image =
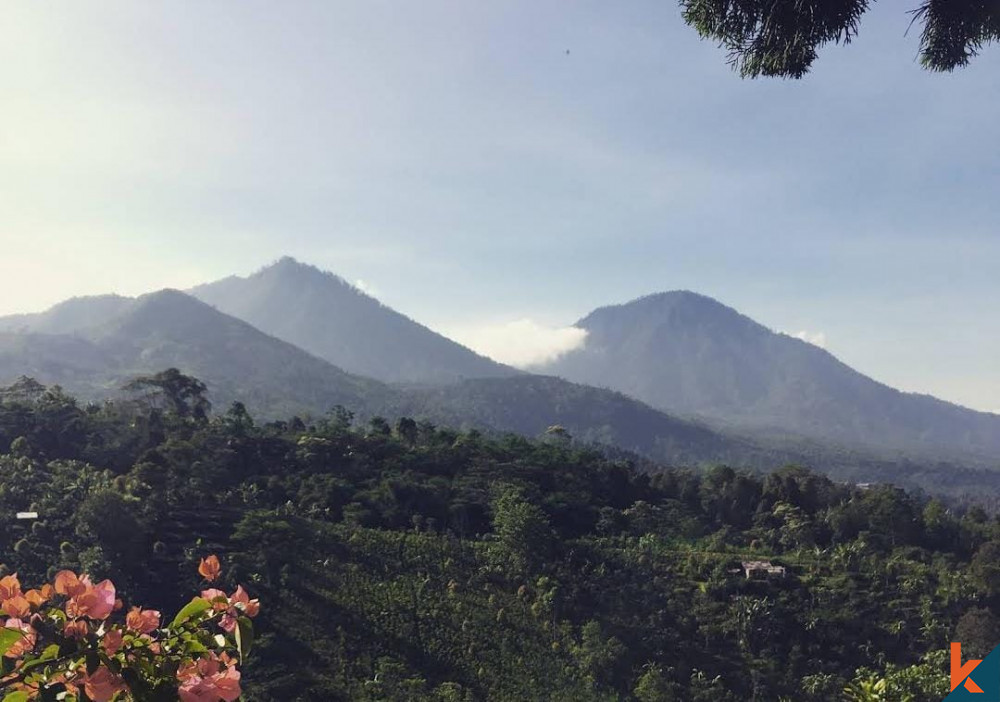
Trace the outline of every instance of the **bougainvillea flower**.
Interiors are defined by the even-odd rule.
[[[56,593],[73,597],[84,592],[87,587],[88,578],[85,576],[81,579],[74,573],[68,570],[64,570],[57,573],[54,580],[54,588]]]
[[[115,600],[115,585],[109,580],[105,580],[95,585],[91,585],[89,579],[85,577],[78,581],[86,586],[84,591],[72,597],[66,605],[66,613],[72,617],[86,616],[92,619],[101,620],[106,619],[113,611]]]
[[[142,610],[138,607],[133,607],[129,612],[126,618],[126,624],[128,628],[143,634],[148,634],[157,629],[160,625],[161,615],[159,611],[153,610]]]
[[[201,560],[198,571],[208,582],[213,582],[218,578],[221,572],[221,566],[218,557],[213,554]]]
[[[36,641],[36,634],[30,624],[19,619],[11,617],[5,624],[5,628],[22,631],[23,637],[10,646],[4,654],[4,657],[15,659],[19,658],[27,652],[33,649]]]
[[[91,675],[83,675],[83,684],[87,696],[95,702],[110,702],[118,692],[126,688],[124,681],[119,677],[115,675],[106,667],[102,665]]]
[[[30,614],[31,606],[29,602],[25,597],[18,595],[5,600],[0,608],[3,612],[9,616],[20,619],[27,617]]]
[[[4,600],[22,595],[21,586],[16,573],[0,578],[0,600]]]
[[[211,588],[201,592],[201,597],[211,602],[214,610],[217,611],[222,611],[228,609],[229,605],[229,599],[225,592],[219,589]]]
[[[248,594],[241,586],[237,586],[236,590],[230,599],[231,605],[238,606],[248,616],[252,618],[257,616],[260,608],[259,600],[255,599],[250,599]]]
[[[46,584],[40,589],[33,589],[28,591],[24,596],[33,607],[39,607],[50,599],[54,593],[53,586]]]
[[[214,611],[226,613],[219,619],[219,625],[225,632],[232,632],[236,627],[238,618],[242,613],[254,618],[258,613],[260,608],[259,601],[255,599],[251,600],[242,586],[238,586],[232,596],[228,596],[224,591],[213,588],[202,591],[201,596],[212,603]]]
[[[230,660],[225,654],[220,658],[211,653],[194,662],[184,666],[178,670],[177,676],[181,683],[178,691],[181,702],[217,702],[221,699],[230,702],[240,697],[240,673],[235,667],[235,662]]]
[[[189,653],[177,647],[172,637],[163,644],[155,637],[176,635],[172,628],[161,629],[161,612],[132,607],[124,617],[124,625],[106,623],[113,610],[123,608],[113,583],[107,579],[96,584],[89,577],[66,570],[57,574],[53,584],[23,594],[16,576],[8,576],[0,582],[5,598],[0,599],[0,626],[23,634],[4,653],[8,660],[7,667],[16,672],[19,666],[31,666],[48,687],[64,685],[66,694],[74,698],[83,696],[94,702],[110,702],[128,692],[123,676],[137,670],[136,652],[141,649],[141,659],[162,666],[162,674],[173,677],[171,671],[176,671],[176,680],[171,686],[181,702],[233,702],[241,697],[238,663],[224,652],[233,641],[221,636],[202,636],[205,645],[217,647],[192,660]],[[227,630],[235,629],[238,616],[256,614],[260,606],[241,586],[231,596],[216,588],[202,593],[212,604]],[[55,645],[61,650],[71,638],[75,663],[66,664],[66,658],[38,657]],[[5,692],[27,692],[30,698],[39,691],[38,686],[23,686],[9,676],[2,683]],[[195,620],[198,625],[207,625],[214,617]],[[92,668],[93,674],[87,674],[84,659]],[[93,658],[96,652],[102,664]],[[121,665],[123,673],[114,672]]]
[[[114,628],[107,631],[102,641],[102,645],[105,651],[109,655],[113,655],[121,649],[123,644],[123,635],[120,629],[114,629]]]

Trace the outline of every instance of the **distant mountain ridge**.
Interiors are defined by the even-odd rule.
[[[389,382],[432,384],[452,382],[467,378],[515,376],[520,372],[478,354],[395,311],[333,274],[287,257],[245,278],[233,276],[192,288],[190,294],[228,314],[246,321],[261,330],[291,343],[347,371]]]
[[[59,384],[88,400],[114,396],[127,378],[175,366],[207,382],[215,404],[224,406],[237,398],[258,412],[289,413],[342,404],[365,406],[386,391],[380,383],[351,375],[283,341],[270,337],[244,322],[224,314],[180,291],[165,290],[132,299],[103,297],[74,299],[71,306],[93,325],[60,325],[67,302],[33,318],[25,331],[0,332],[0,382],[8,382],[20,375],[29,375],[46,384]],[[69,329],[62,333],[40,332],[33,329]]]
[[[856,372],[822,348],[773,331],[709,297],[686,291],[675,291],[646,296],[624,304],[598,308],[575,324],[588,333],[584,345],[537,369],[577,382],[615,389],[668,412],[701,417],[742,431],[788,433],[846,444],[938,455],[973,455],[1000,461],[1000,418],[923,395],[903,393]]]
[[[664,293],[595,311],[577,323],[589,333],[585,344],[534,374],[518,372],[485,359],[390,310],[334,276],[287,259],[248,278],[230,278],[198,289],[207,297],[239,297],[241,289],[256,298],[247,308],[270,313],[288,309],[289,333],[298,333],[312,323],[323,327],[323,310],[352,295],[361,302],[340,305],[358,317],[352,328],[342,317],[334,327],[356,332],[319,334],[316,340],[346,343],[346,353],[363,354],[374,342],[361,331],[368,315],[374,313],[388,359],[407,369],[406,382],[389,383],[349,372],[312,353],[181,291],[167,290],[132,299],[113,295],[67,300],[42,313],[0,318],[0,387],[26,374],[47,385],[58,384],[85,400],[115,397],[129,378],[175,367],[206,382],[217,411],[240,399],[259,419],[288,418],[294,414],[320,417],[338,403],[356,412],[362,421],[379,413],[391,419],[404,416],[457,426],[536,436],[557,423],[579,440],[618,447],[661,463],[686,465],[712,463],[766,469],[792,462],[815,467],[847,479],[904,481],[915,476],[924,489],[933,489],[944,479],[966,487],[996,483],[978,468],[999,468],[1000,417],[974,412],[932,398],[901,393],[853,371],[822,349],[774,332],[708,297],[687,292]],[[439,361],[454,357],[469,372],[486,374],[468,378]],[[296,318],[296,300],[311,311]]]
[[[577,385],[557,378],[520,374],[508,377],[455,380],[432,387],[398,387],[349,373],[289,343],[271,336],[180,291],[166,290],[134,298],[78,298],[29,318],[0,318],[0,329],[12,327],[18,331],[0,331],[0,388],[26,374],[47,385],[59,384],[85,401],[117,397],[128,379],[174,367],[205,382],[217,412],[238,399],[260,419],[291,417],[294,413],[321,417],[338,403],[357,413],[361,420],[379,414],[392,418],[404,416],[488,430],[538,435],[558,423],[579,439],[618,447],[669,463],[731,462],[762,464],[761,452],[749,442],[727,437],[700,425],[670,417],[620,393]],[[79,315],[76,319],[94,322],[89,327],[65,318],[66,304]],[[39,332],[32,329],[70,329],[68,333]]]

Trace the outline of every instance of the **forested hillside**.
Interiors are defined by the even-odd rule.
[[[191,591],[198,557],[218,551],[230,578],[250,584],[262,605],[256,648],[243,673],[249,700],[864,700],[865,691],[882,685],[891,699],[940,700],[948,691],[946,649],[949,640],[961,640],[969,657],[993,646],[1000,603],[1000,525],[977,508],[958,514],[937,501],[882,485],[858,488],[791,466],[761,477],[721,466],[702,471],[637,465],[580,446],[558,429],[535,441],[511,435],[493,438],[395,417],[355,425],[348,410],[338,409],[319,420],[256,422],[239,403],[213,416],[203,413],[203,386],[194,381],[163,383],[153,377],[141,402],[84,406],[60,392],[25,380],[0,393],[0,569],[34,582],[62,567],[113,578],[125,597],[164,610],[175,610],[174,593]],[[774,573],[754,569],[747,578],[742,563],[770,562]],[[14,518],[21,509],[40,513],[34,522]]]

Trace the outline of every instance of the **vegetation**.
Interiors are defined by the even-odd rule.
[[[744,77],[773,76],[800,78],[808,71],[817,57],[819,48],[828,43],[849,43],[858,32],[863,15],[871,3],[867,0],[785,0],[777,2],[766,0],[681,0],[685,20],[704,37],[714,39],[729,51],[729,61]],[[920,61],[925,68],[935,71],[949,71],[966,66],[984,45],[1000,39],[1000,7],[996,3],[977,0],[923,0],[911,13],[911,23],[922,24],[920,43]]]
[[[133,606],[127,613],[114,584],[109,578],[95,584],[88,576],[63,569],[41,588],[24,591],[16,574],[0,577],[0,609],[6,617],[0,631],[0,689],[4,702],[93,702],[130,701],[231,702],[241,696],[240,673],[236,665],[248,656],[253,638],[251,619],[259,612],[259,603],[239,587],[231,596],[216,588],[208,588],[182,608],[168,625],[161,621],[161,612]],[[214,554],[202,559],[197,571],[210,583],[217,580],[222,566]]]
[[[956,632],[989,650],[1000,603],[1000,525],[978,507],[957,513],[941,502],[881,484],[863,490],[793,466],[760,477],[720,465],[704,472],[643,466],[580,446],[558,426],[536,440],[448,429],[404,418],[354,424],[352,413],[340,407],[318,420],[259,423],[238,403],[214,417],[137,402],[82,406],[60,391],[25,381],[3,392],[0,406],[0,570],[35,583],[65,569],[113,579],[121,596],[163,612],[186,604],[177,594],[198,586],[193,570],[207,552],[218,552],[230,578],[246,583],[262,601],[254,656],[245,664],[241,681],[248,700],[671,700],[881,699],[878,690],[905,690],[912,700],[938,700],[948,679],[944,651]],[[752,560],[785,567],[785,576],[746,577],[740,563]],[[36,521],[15,518],[24,509],[39,513]]]

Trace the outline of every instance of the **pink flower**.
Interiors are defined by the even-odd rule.
[[[82,593],[77,589],[78,594],[72,596],[66,607],[67,614],[73,617],[84,616],[97,620],[104,620],[113,612],[115,601],[115,587],[110,580],[105,580],[95,586],[91,584],[89,578],[85,576],[78,582],[84,586]]]
[[[259,613],[260,605],[257,599],[251,600],[242,586],[238,586],[232,596],[228,596],[222,591],[214,588],[206,590],[201,593],[202,597],[211,601],[216,612],[226,611],[219,621],[219,625],[225,632],[231,632],[236,628],[238,616],[243,613],[250,617],[254,617]]]
[[[17,641],[4,653],[4,657],[15,659],[19,658],[27,652],[33,650],[36,639],[36,634],[30,624],[17,618],[9,618],[5,624],[5,628],[17,630],[23,633],[22,638]]]
[[[83,675],[84,688],[88,697],[96,702],[110,702],[118,692],[124,690],[126,686],[121,678],[115,675],[106,667],[102,665],[91,675]]]
[[[250,599],[246,591],[239,585],[229,601],[240,609],[251,618],[255,617],[259,612],[259,600],[255,599]]]
[[[123,635],[120,629],[110,629],[105,635],[102,642],[103,648],[108,655],[113,655],[119,651],[123,644]]]
[[[17,595],[2,602],[2,611],[9,616],[22,619],[29,615],[31,607],[29,601],[21,595]]]
[[[32,589],[25,594],[25,597],[33,607],[39,607],[52,598],[54,591],[53,585],[46,584],[40,589]]]
[[[220,562],[217,556],[214,554],[200,560],[198,571],[208,582],[213,582],[218,578],[221,572],[221,567]]]
[[[181,683],[178,692],[181,702],[219,702],[220,699],[229,702],[236,700],[240,695],[240,673],[235,668],[235,663],[223,654],[222,659],[210,654],[195,662],[189,663],[178,670],[177,676]]]
[[[82,593],[86,590],[86,584],[89,580],[86,575],[82,580],[74,573],[68,570],[64,570],[57,573],[54,580],[55,593],[66,595],[72,597]]]
[[[212,588],[202,591],[201,597],[211,602],[215,611],[222,611],[228,608],[229,604],[229,599],[224,591],[215,588]]]
[[[22,595],[20,583],[16,573],[15,574],[6,576],[0,579],[0,600],[5,600]]]
[[[142,610],[138,607],[133,607],[128,614],[126,618],[126,624],[128,628],[143,634],[147,634],[157,629],[160,625],[160,612],[155,610]]]

